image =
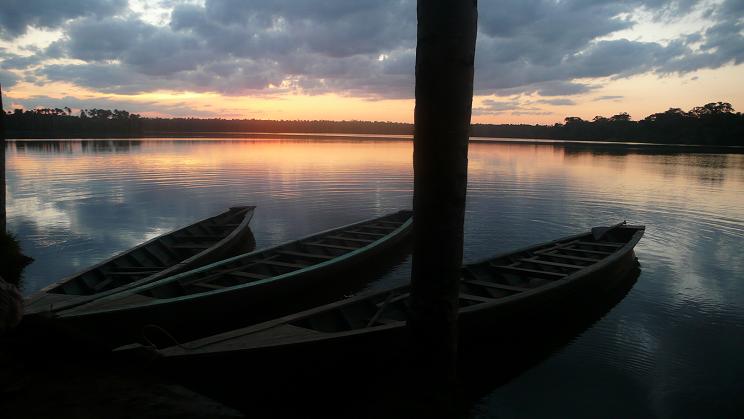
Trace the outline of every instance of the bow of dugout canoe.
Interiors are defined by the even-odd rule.
[[[90,302],[96,299],[198,267],[235,254],[253,250],[255,244],[249,225],[254,213],[255,206],[237,206],[215,216],[205,219],[155,238],[48,286],[28,298],[25,303],[25,315],[56,312]]]
[[[58,319],[70,326],[101,336],[113,345],[143,340],[142,333],[145,325],[155,325],[150,331],[156,334],[166,332],[179,340],[203,336],[210,331],[228,330],[238,321],[244,324],[247,319],[260,318],[268,313],[285,313],[340,297],[332,286],[338,281],[351,282],[371,266],[379,264],[384,253],[395,248],[407,238],[412,229],[412,211],[401,211],[326,231],[270,248],[255,251],[118,293],[72,309],[60,312]]]

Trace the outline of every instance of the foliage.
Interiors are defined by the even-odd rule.
[[[536,125],[532,126],[525,126],[517,132],[508,132],[508,127],[517,127],[512,125],[501,126],[487,125],[473,125],[473,135],[480,136],[557,139],[572,140],[629,141],[650,142],[668,144],[731,145],[744,146],[744,115],[735,112],[730,103],[717,102],[698,107],[686,112],[678,108],[672,108],[664,112],[652,114],[640,121],[632,121],[628,113],[621,113],[610,117],[596,116],[590,122],[578,117],[566,117],[563,124],[556,124],[552,127]],[[533,132],[525,136],[519,135]]]
[[[145,118],[124,110],[88,109],[81,110],[79,116],[73,116],[70,108],[45,108],[26,111],[17,108],[6,117],[6,129],[10,138],[45,138],[87,136],[116,137],[138,137],[147,134],[239,133],[244,132],[277,133],[331,133],[408,135],[413,134],[413,125],[405,123],[370,121],[284,120],[275,121],[251,119]],[[471,135],[477,137],[522,138],[547,139],[654,142],[667,144],[744,145],[744,114],[735,112],[731,104],[723,102],[714,102],[691,109],[688,113],[678,108],[671,108],[664,112],[653,114],[639,121],[633,121],[628,113],[621,113],[608,117],[596,116],[590,122],[574,116],[566,117],[563,124],[548,125],[472,124]]]
[[[34,260],[22,254],[19,243],[12,234],[4,232],[0,232],[0,276],[8,282],[14,284],[18,285],[21,279],[23,269]]]
[[[16,109],[5,117],[6,131],[10,138],[47,138],[85,136],[140,136],[143,132],[140,114],[132,114],[125,110],[87,109],[80,110],[80,117],[72,115],[72,110],[68,107],[61,108],[41,108],[25,111],[21,109]]]

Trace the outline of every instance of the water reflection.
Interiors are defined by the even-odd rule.
[[[474,412],[496,412],[502,417],[541,416],[534,403],[526,403],[538,394],[557,411],[576,418],[603,403],[622,416],[676,416],[697,413],[696,406],[720,413],[734,412],[744,385],[744,361],[737,348],[744,348],[744,257],[744,154],[688,154],[656,147],[634,146],[630,149],[592,145],[473,143],[470,150],[465,255],[468,260],[582,231],[589,226],[626,220],[647,225],[647,232],[636,251],[644,270],[635,288],[608,315],[551,358],[482,398]],[[272,245],[328,228],[411,206],[412,188],[412,146],[408,141],[294,140],[269,139],[229,140],[207,139],[196,141],[149,140],[135,141],[18,141],[7,143],[8,211],[10,229],[18,233],[27,252],[37,260],[28,270],[24,292],[32,292],[55,280],[166,231],[219,212],[234,204],[258,205],[252,225],[258,246]],[[368,288],[380,288],[406,280],[411,266],[408,257]]]

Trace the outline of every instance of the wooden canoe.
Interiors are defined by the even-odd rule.
[[[218,215],[201,220],[195,223],[150,240],[71,276],[65,278],[44,288],[27,299],[24,310],[26,315],[55,312],[72,308],[121,291],[180,273],[235,254],[253,250],[255,245],[249,225],[254,213],[255,206],[238,206]]]
[[[315,291],[327,289],[340,280],[350,282],[353,278],[339,278],[347,275],[360,276],[367,264],[378,264],[381,259],[377,256],[401,243],[412,230],[412,211],[401,211],[315,234],[277,246],[238,256],[99,299],[91,303],[58,313],[58,319],[71,326],[98,335],[109,332],[105,339],[110,343],[127,343],[141,337],[145,325],[152,324],[179,338],[200,335],[209,330],[229,330],[226,326],[233,319],[279,309],[283,315],[299,305],[312,306],[339,296],[310,296]]]
[[[637,265],[633,250],[645,231],[644,227],[621,224],[613,227],[598,238],[589,232],[507,253],[475,263],[464,265],[461,272],[459,325],[461,341],[466,342],[481,337],[492,337],[524,317],[537,316],[544,309],[584,303],[601,289],[609,287]],[[372,362],[377,358],[400,354],[405,346],[405,327],[408,314],[408,285],[352,298],[259,324],[165,348],[158,351],[162,363],[172,366],[188,365],[191,372],[223,371],[220,366],[230,365],[254,368],[258,362],[267,365],[284,365],[295,361],[323,370],[345,362]]]

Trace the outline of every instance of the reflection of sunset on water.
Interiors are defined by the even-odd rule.
[[[508,385],[494,390],[482,403],[511,404],[515,394],[529,394],[540,385],[561,386],[561,375],[544,372],[567,358],[571,373],[595,381],[599,370],[642,385],[644,394],[656,394],[653,367],[673,371],[680,378],[671,385],[684,388],[690,380],[718,383],[711,370],[733,367],[722,357],[716,359],[669,348],[685,347],[693,333],[720,349],[744,345],[738,333],[744,314],[739,310],[744,263],[739,252],[744,242],[744,154],[679,153],[658,147],[547,143],[543,144],[476,142],[470,144],[464,252],[466,262],[623,220],[647,226],[646,234],[635,250],[641,264],[641,277],[626,298],[611,311],[611,321],[600,320],[533,376],[528,373]],[[7,146],[9,228],[18,234],[26,251],[37,260],[27,268],[24,293],[31,293],[47,284],[155,236],[240,204],[258,206],[251,227],[259,248],[411,206],[412,194],[412,143],[408,141],[325,139],[319,140],[275,139],[227,140],[222,139],[109,141],[12,141]],[[410,278],[410,256],[366,287],[377,290],[401,283]],[[599,373],[600,378],[611,387],[619,383]],[[689,365],[714,365],[700,372]]]

